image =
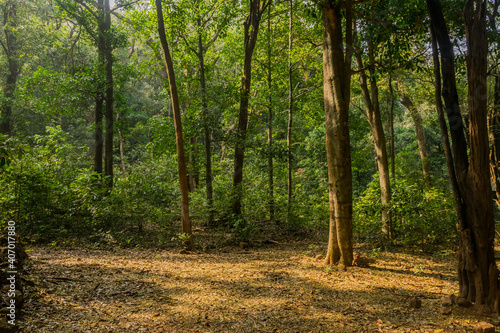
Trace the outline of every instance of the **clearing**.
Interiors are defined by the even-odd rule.
[[[227,247],[211,253],[180,254],[176,251],[127,249],[103,250],[83,248],[65,249],[49,247],[33,247],[30,253],[32,262],[28,267],[29,279],[35,283],[25,304],[22,318],[20,322],[21,332],[462,332],[470,332],[479,321],[493,322],[496,318],[454,305],[450,315],[441,314],[441,298],[458,290],[453,252],[439,252],[434,255],[404,252],[364,252],[376,257],[376,262],[369,267],[354,267],[342,272],[326,267],[315,257],[321,249],[303,242],[282,244],[269,244],[242,250],[236,247]],[[415,296],[422,300],[422,308],[409,308],[410,299]]]

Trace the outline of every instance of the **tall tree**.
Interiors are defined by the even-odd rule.
[[[380,185],[382,209],[382,232],[391,240],[393,232],[392,219],[389,207],[391,200],[390,178],[386,139],[383,127],[380,108],[379,97],[379,91],[377,81],[375,65],[375,49],[373,41],[370,38],[367,42],[368,56],[368,66],[370,78],[366,75],[365,67],[363,63],[361,50],[358,47],[355,56],[360,73],[360,82],[362,93],[365,103],[365,114],[371,128],[373,137],[376,156],[376,160],[379,177]]]
[[[234,194],[232,211],[234,215],[241,216],[242,200],[242,190],[243,172],[244,154],[246,142],[248,121],[248,116],[249,98],[251,86],[252,68],[252,58],[257,41],[260,23],[262,16],[266,9],[272,2],[272,0],[249,0],[249,13],[244,23],[244,56],[243,75],[241,79],[240,92],[240,104],[238,120],[237,135],[237,139],[234,157],[234,163],[233,186]]]
[[[176,137],[176,143],[178,163],[178,170],[181,195],[181,216],[182,232],[190,237],[189,238],[186,245],[190,248],[194,248],[194,241],[192,235],[192,231],[189,213],[189,193],[184,146],[183,134],[181,120],[181,114],[173,64],[173,61],[170,54],[168,43],[166,37],[161,0],[155,0],[156,6],[158,25],[158,32],[162,49],[163,50],[165,66],[167,70],[173,112]]]
[[[98,68],[97,91],[95,95],[95,106],[94,119],[95,123],[94,136],[94,171],[99,174],[103,172],[102,161],[102,155],[104,151],[104,174],[106,178],[106,183],[109,189],[113,186],[113,148],[114,126],[114,94],[113,71],[113,51],[118,45],[112,30],[111,13],[119,8],[129,6],[129,1],[124,1],[117,3],[115,8],[111,9],[109,0],[99,0],[96,2],[85,0],[71,1],[65,0],[55,0],[59,7],[63,10],[85,30],[97,48],[98,54]],[[105,123],[103,127],[103,115],[105,119]]]
[[[338,263],[344,266],[352,266],[353,254],[352,211],[352,181],[349,127],[350,84],[353,43],[352,20],[352,4],[350,0],[343,1],[327,1],[322,4],[323,42],[324,97],[327,159],[328,167],[330,216],[329,238],[325,264],[332,264]],[[343,36],[343,29],[345,29],[345,40]],[[345,16],[345,25],[342,23]],[[344,8],[345,13],[341,13]]]
[[[7,76],[3,88],[3,95],[0,112],[0,133],[11,135],[12,129],[12,108],[15,90],[19,73],[19,47],[16,34],[18,16],[17,14],[18,0],[6,0],[1,6],[3,17],[3,27],[4,39],[0,39],[0,42],[6,58],[8,70],[7,71]]]
[[[469,154],[464,132],[464,127],[460,110],[456,85],[453,46],[450,40],[440,1],[436,0],[426,0],[431,20],[431,29],[440,48],[443,88],[442,92],[451,133],[455,172],[457,179],[457,189],[461,204],[458,211],[459,221],[459,240],[458,261],[459,295],[479,304],[489,304],[498,310],[498,272],[495,261],[493,245],[494,237],[494,224],[491,186],[489,176],[489,151],[487,127],[487,88],[486,81],[487,67],[486,4],[487,0],[466,0],[464,15],[467,44],[466,62],[467,66],[469,129]]]

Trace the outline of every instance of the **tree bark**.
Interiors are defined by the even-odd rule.
[[[402,98],[401,102],[404,107],[408,110],[413,121],[415,126],[416,134],[419,150],[422,166],[424,180],[427,187],[432,187],[431,172],[430,163],[428,151],[425,136],[425,131],[422,122],[422,118],[411,100],[404,92],[401,88],[402,94]]]
[[[251,86],[251,78],[252,70],[251,66],[253,54],[257,40],[260,22],[263,13],[272,0],[265,1],[255,0],[250,0],[250,12],[244,23],[244,65],[240,88],[240,104],[234,161],[233,188],[233,204],[232,211],[234,215],[241,216],[242,202],[242,191],[244,153],[247,134],[249,97]]]
[[[16,91],[17,80],[19,73],[18,56],[17,54],[18,50],[17,39],[14,32],[17,26],[17,0],[11,0],[6,2],[3,9],[5,42],[3,46],[8,65],[8,71],[5,83],[3,89],[4,96],[1,107],[0,120],[0,133],[11,135],[12,133],[12,108],[15,89]]]
[[[467,148],[457,95],[455,76],[453,46],[450,40],[439,0],[427,0],[433,32],[440,47],[443,84],[443,97],[446,107],[452,140],[455,172],[457,177],[458,193],[462,203],[462,219],[459,231],[458,268],[459,286],[459,297],[465,297],[477,304],[485,303],[498,309],[498,272],[494,258],[493,241],[495,235],[491,187],[489,173],[489,151],[487,127],[487,92],[486,77],[487,71],[486,0],[467,0],[464,11],[467,45],[466,63],[467,63],[469,128],[470,155],[467,154]]]
[[[325,263],[330,264],[338,263],[343,266],[351,266],[353,258],[352,209],[352,184],[351,159],[348,118],[349,114],[351,65],[352,49],[352,9],[350,0],[335,2],[328,1],[322,8],[323,36],[324,101],[325,113],[326,142],[329,186],[330,221],[329,238]],[[342,5],[345,5],[346,35],[344,48],[342,28],[342,15],[341,11]]]
[[[181,194],[181,215],[182,233],[189,235],[189,238],[186,245],[190,248],[194,248],[194,241],[192,235],[192,229],[189,214],[189,195],[184,147],[183,133],[182,129],[180,108],[173,64],[169,49],[168,43],[166,37],[162,9],[161,0],[155,0],[156,4],[158,24],[158,31],[164,56],[164,60],[167,71],[173,110],[174,116],[174,121],[176,137],[176,143],[178,159],[178,169]]]
[[[370,91],[368,87],[368,80],[365,70],[360,71],[360,82],[362,93],[365,103],[366,116],[371,128],[374,141],[374,145],[376,156],[376,161],[379,174],[379,178],[381,194],[382,212],[382,231],[388,239],[392,239],[393,230],[392,221],[392,217],[390,213],[389,206],[391,202],[391,195],[389,166],[387,152],[387,145],[382,123],[379,102],[379,95],[377,83],[375,75],[374,60],[374,45],[370,39],[367,44],[368,46],[369,63],[370,79]],[[364,68],[361,55],[361,52],[356,52],[356,59],[358,68]]]

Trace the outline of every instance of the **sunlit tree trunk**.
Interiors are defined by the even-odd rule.
[[[173,63],[170,53],[166,37],[162,9],[161,0],[155,0],[156,4],[158,24],[158,30],[161,44],[164,56],[164,60],[167,71],[173,110],[174,116],[174,122],[176,137],[176,144],[178,159],[178,169],[181,194],[181,216],[182,232],[190,236],[186,245],[190,248],[194,248],[194,241],[193,241],[191,224],[189,214],[189,194],[184,146],[183,134],[181,120],[181,115]]]
[[[348,118],[349,114],[351,65],[352,49],[352,15],[351,0],[334,2],[329,0],[322,8],[323,24],[323,59],[324,81],[324,96],[326,139],[329,187],[330,221],[329,238],[325,263],[330,264],[338,263],[343,266],[352,266],[353,254],[352,209],[352,182],[350,146]],[[345,24],[346,36],[344,49],[344,44],[342,28],[342,6],[345,6]]]

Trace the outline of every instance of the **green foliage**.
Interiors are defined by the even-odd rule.
[[[420,184],[407,179],[401,179],[392,185],[392,202],[389,208],[392,216],[395,233],[394,240],[405,245],[417,245],[421,246],[443,244],[448,244],[454,241],[456,237],[456,214],[454,209],[452,195],[444,182],[428,189],[423,188]],[[354,223],[355,231],[362,239],[383,242],[384,236],[381,232],[381,213],[383,206],[380,201],[380,189],[378,181],[378,175],[375,175],[373,181],[364,192],[354,203]]]

